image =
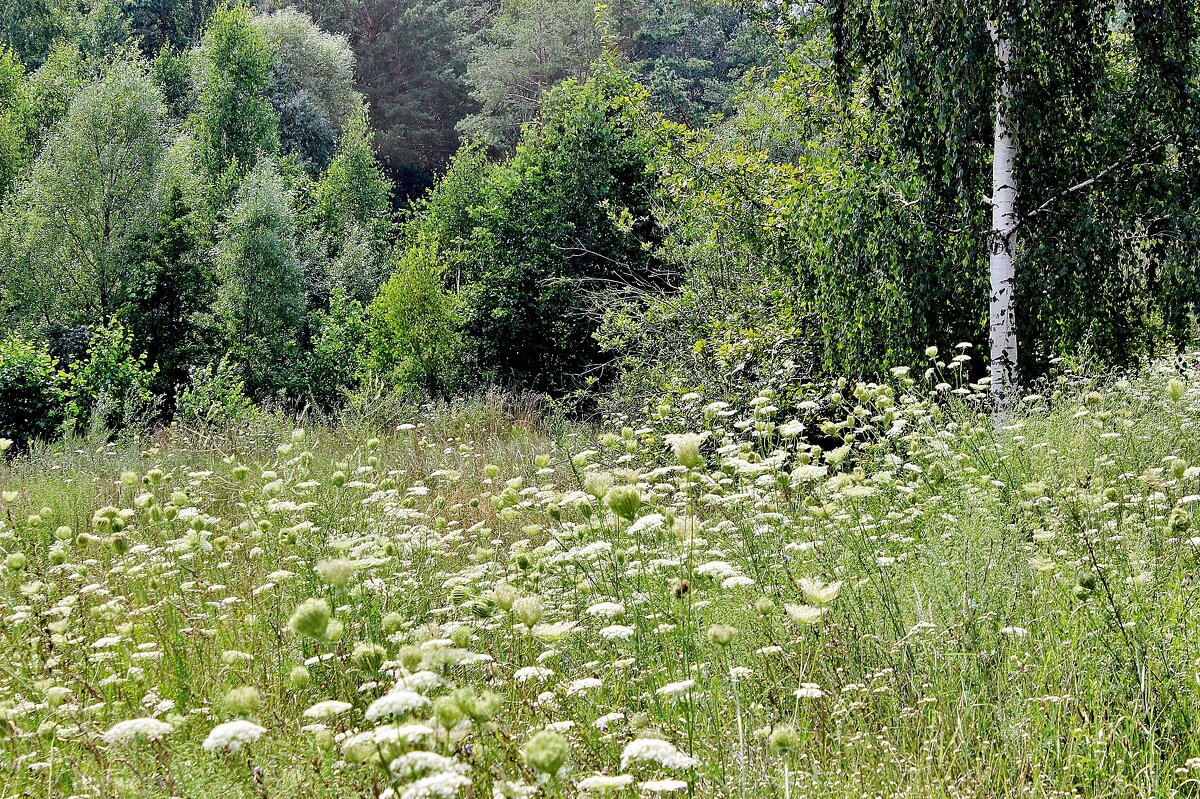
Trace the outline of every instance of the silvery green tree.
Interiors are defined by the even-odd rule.
[[[290,7],[266,15],[254,17],[252,23],[264,36],[272,52],[271,80],[267,95],[278,117],[281,149],[285,153],[297,153],[310,175],[316,175],[330,162],[345,124],[363,109],[364,101],[354,84],[355,57],[344,35],[325,32],[307,15]]]
[[[216,314],[227,342],[232,360],[242,367],[249,392],[262,396],[290,387],[289,369],[297,353],[298,339],[304,320],[303,276],[298,257],[295,214],[274,158],[263,158],[245,178],[237,193],[227,222],[223,225],[218,244],[217,270],[219,283]]]
[[[52,133],[33,164],[29,178],[7,204],[4,226],[5,276],[19,319],[27,325],[57,324],[85,324],[117,314],[127,300],[140,246],[155,217],[159,172],[165,150],[163,102],[143,62],[120,60],[110,63],[101,77],[85,85],[75,96],[64,119]]]
[[[1163,268],[1177,276],[1188,269],[1169,240],[1193,233],[1195,213],[1180,190],[1196,176],[1194,59],[1197,5],[1186,0],[997,0],[988,3],[975,0],[833,0],[824,7],[834,46],[833,64],[844,85],[866,81],[877,109],[894,119],[901,145],[914,154],[937,192],[988,221],[987,254],[989,281],[987,324],[993,392],[1003,396],[1018,378],[1018,332],[1054,344],[1059,328],[1083,319],[1089,335],[1120,337],[1120,317],[1129,315],[1126,295],[1139,291],[1120,273],[1135,250],[1161,255]],[[1090,314],[1067,307],[1065,288],[1087,286],[1074,299],[1121,311]],[[1132,186],[1169,199],[1154,209],[1128,192]],[[1036,328],[1021,321],[1028,308]]]

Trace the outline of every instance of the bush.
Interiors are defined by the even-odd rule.
[[[0,342],[0,438],[12,439],[20,449],[35,439],[48,439],[58,432],[64,419],[66,399],[63,376],[58,370],[57,363],[48,353],[19,337],[12,337]]]
[[[73,364],[68,373],[68,412],[79,430],[89,428],[106,431],[144,428],[158,412],[157,400],[150,388],[157,372],[156,367],[147,367],[145,354],[133,355],[131,334],[114,319],[107,326],[93,326],[85,360]]]
[[[227,357],[223,357],[219,362],[192,370],[187,384],[179,387],[176,396],[176,421],[191,427],[206,428],[223,427],[239,423],[253,417],[258,411],[245,393],[245,384],[236,367]]]
[[[508,386],[563,395],[579,388],[603,363],[594,334],[598,325],[593,300],[598,288],[614,285],[658,285],[664,274],[654,249],[661,236],[650,202],[657,185],[651,139],[641,130],[644,96],[619,71],[603,68],[587,82],[567,81],[547,94],[539,121],[526,127],[510,160],[488,167],[475,144],[468,145],[424,206],[417,223],[424,235],[434,239],[460,290],[463,341],[491,379]]]

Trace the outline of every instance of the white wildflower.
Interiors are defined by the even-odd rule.
[[[625,611],[625,607],[617,602],[605,601],[591,605],[586,611],[587,615],[592,616],[606,618],[616,618],[624,615]]]
[[[402,755],[391,762],[390,769],[394,774],[406,779],[415,779],[433,774],[440,774],[448,772],[456,772],[461,773],[466,771],[466,766],[448,757],[432,752],[417,750]]]
[[[819,699],[826,696],[818,685],[811,683],[802,683],[800,688],[796,689],[792,694],[799,699]]]
[[[687,790],[689,784],[683,780],[666,778],[668,779],[661,779],[645,781],[639,783],[639,787],[643,792],[652,793],[657,793],[680,792]]]
[[[433,671],[423,670],[399,678],[395,684],[393,690],[406,690],[424,693],[437,688],[444,684],[442,678]]]
[[[636,634],[636,630],[632,627],[621,625],[611,625],[600,630],[598,634],[603,638],[607,640],[625,640],[632,637]]]
[[[140,740],[157,741],[174,731],[172,725],[154,718],[137,718],[119,722],[112,726],[103,736],[104,741],[112,745],[126,745]]]
[[[302,714],[304,717],[327,721],[351,709],[353,705],[347,702],[334,700],[327,700],[315,704],[306,709]]]
[[[695,685],[695,680],[690,679],[667,684],[657,689],[656,694],[664,696],[682,696],[687,694]]]
[[[621,712],[611,712],[598,718],[593,722],[593,726],[601,730],[606,730],[612,724],[625,718],[625,714]]]
[[[815,624],[827,610],[827,608],[804,605],[785,604],[784,608],[788,615],[792,620],[801,624]]]
[[[453,772],[444,772],[419,779],[408,786],[400,796],[400,799],[449,799],[457,795],[460,789],[471,786],[471,779],[463,775]]]
[[[588,677],[577,679],[568,684],[565,693],[569,696],[582,692],[601,687],[603,683],[601,679]]]
[[[632,783],[634,779],[632,775],[624,774],[612,776],[608,775],[596,774],[576,781],[575,786],[579,791],[601,793],[620,790]]]
[[[409,715],[430,705],[430,700],[420,694],[409,690],[401,689],[392,691],[376,700],[369,706],[365,714],[367,719],[373,721],[385,716],[400,716]]]
[[[218,725],[212,729],[203,744],[203,749],[210,752],[214,751],[227,750],[235,753],[241,750],[242,746],[256,741],[267,732],[265,728],[250,721],[240,719]]]
[[[686,769],[694,767],[699,762],[694,758],[682,752],[674,745],[667,741],[651,738],[641,738],[633,741],[625,746],[621,758],[621,764],[623,769],[635,762],[645,762],[654,763],[669,769]]]
[[[801,590],[813,605],[822,606],[829,605],[836,599],[844,584],[840,581],[826,583],[816,578],[804,578],[799,581]]]
[[[548,668],[536,666],[527,666],[517,670],[513,675],[515,681],[523,683],[535,679],[543,680],[553,675],[554,671]]]

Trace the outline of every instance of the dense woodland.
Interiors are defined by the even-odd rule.
[[[0,62],[0,312],[6,332],[0,359],[1,432],[17,441],[52,437],[63,427],[116,429],[242,413],[253,403],[332,413],[380,397],[454,397],[491,385],[564,399],[572,411],[640,412],[663,396],[698,390],[733,402],[766,385],[872,376],[919,361],[927,346],[977,348],[973,378],[988,364],[989,312],[1010,318],[1022,354],[1011,381],[1031,381],[1066,360],[1117,364],[1171,351],[1189,340],[1198,293],[1196,11],[1189,2],[1021,3],[992,12],[969,3],[827,4],[764,9],[661,0],[595,7],[573,0],[321,3],[289,8],[34,0],[4,5]],[[1009,290],[1013,310],[997,305],[995,250],[1018,262]],[[1010,237],[997,249],[992,186],[1008,186]],[[992,181],[998,130],[1013,144],[1004,180]],[[1000,19],[1007,56],[998,60],[993,19]]]

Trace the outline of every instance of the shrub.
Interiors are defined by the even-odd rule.
[[[462,328],[466,345],[491,378],[511,386],[563,395],[586,383],[586,375],[603,365],[595,334],[597,322],[592,299],[601,286],[661,283],[663,269],[654,251],[661,234],[649,203],[657,184],[650,139],[639,128],[644,99],[640,91],[616,70],[602,69],[587,82],[567,81],[547,94],[539,122],[526,127],[511,160],[489,167],[482,162],[477,145],[468,145],[423,208],[418,224],[424,234],[434,239],[461,288]]]
[[[145,354],[133,355],[131,334],[119,323],[114,320],[105,326],[94,326],[85,359],[72,365],[68,374],[69,414],[79,428],[92,428],[110,431],[144,427],[157,413],[157,401],[150,388],[157,371],[155,367],[147,366]]]
[[[223,357],[219,362],[192,370],[187,384],[178,387],[176,398],[176,421],[189,426],[205,428],[229,426],[251,418],[258,411],[245,393],[245,385],[236,367],[227,357]]]
[[[361,303],[350,297],[338,286],[331,293],[329,310],[315,314],[312,352],[307,353],[305,360],[305,392],[309,400],[324,410],[336,409],[344,403],[346,392],[355,389],[360,382],[366,355],[367,317]]]
[[[18,447],[25,447],[31,440],[51,438],[58,430],[64,418],[66,400],[63,377],[57,368],[57,363],[48,353],[19,337],[11,337],[0,342],[0,438],[12,439]]]

